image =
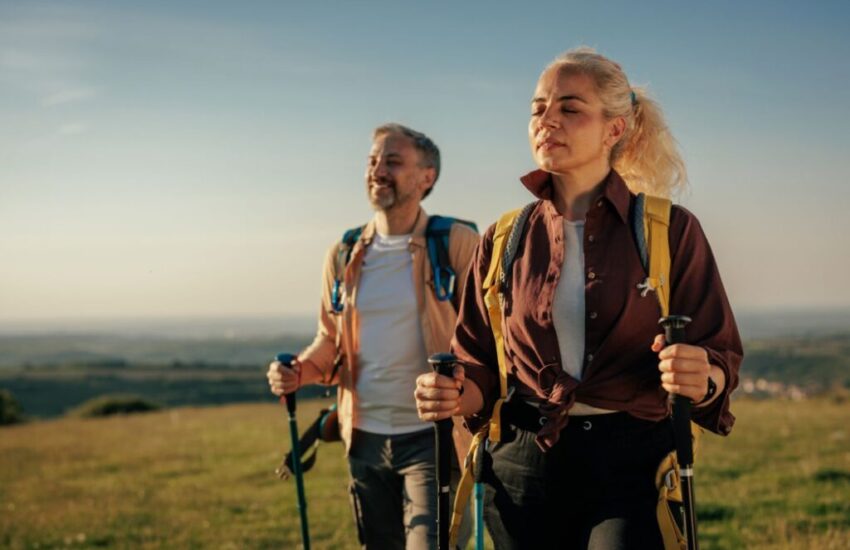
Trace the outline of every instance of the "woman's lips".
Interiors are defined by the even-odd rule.
[[[551,139],[547,139],[538,143],[537,149],[542,150],[550,150],[561,147],[566,145],[556,140]]]

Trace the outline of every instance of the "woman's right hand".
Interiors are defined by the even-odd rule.
[[[461,392],[465,379],[464,368],[460,365],[455,365],[452,377],[440,375],[435,372],[431,372],[419,376],[416,380],[416,389],[414,393],[419,418],[425,421],[436,421],[445,419],[459,413],[461,408]]]
[[[267,377],[271,392],[277,396],[281,396],[296,391],[300,385],[301,364],[296,358],[289,367],[278,361],[270,362]]]

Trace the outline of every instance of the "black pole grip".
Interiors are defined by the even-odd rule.
[[[672,410],[672,420],[675,434],[677,434],[676,440],[677,456],[680,464],[693,465],[693,449],[690,436],[691,407],[692,403],[689,398],[679,395],[673,395]],[[665,331],[665,338],[667,345],[686,343],[685,327],[692,321],[690,317],[678,315],[670,315],[659,320]]]
[[[285,394],[285,401],[288,412],[290,416],[294,415],[296,410],[296,392],[294,391],[288,394]],[[275,360],[286,366],[291,367],[293,362],[296,358],[295,355],[288,353],[280,353],[276,355]]]
[[[439,353],[431,355],[428,359],[428,362],[437,373],[445,376],[452,377],[455,364],[457,360],[456,355],[449,353]]]

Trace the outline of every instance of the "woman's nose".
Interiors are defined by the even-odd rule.
[[[539,124],[541,128],[552,128],[558,125],[554,110],[548,108],[542,112],[539,118]]]

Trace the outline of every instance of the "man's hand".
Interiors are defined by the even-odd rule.
[[[273,361],[269,366],[267,376],[271,392],[277,396],[291,393],[297,390],[300,386],[301,368],[301,363],[296,359],[294,359],[291,366],[286,366],[278,361]]]
[[[665,347],[664,335],[658,334],[650,349],[659,354],[659,367],[662,386],[667,392],[688,397],[695,403],[699,403],[706,395],[708,391],[708,379],[713,367],[709,364],[707,351],[701,347],[684,344],[676,344]]]

